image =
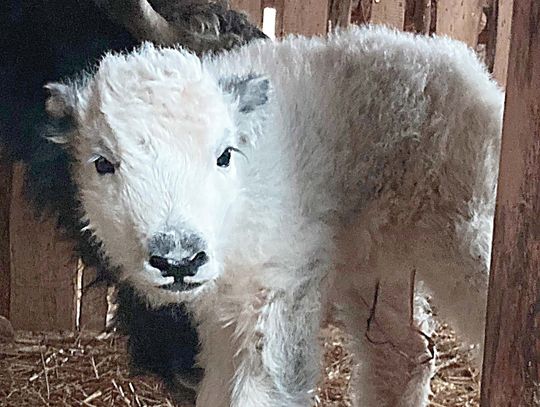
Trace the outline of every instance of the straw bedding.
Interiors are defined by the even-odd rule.
[[[90,407],[113,406],[158,406],[171,407],[176,405],[167,397],[164,389],[154,377],[132,377],[128,372],[124,339],[111,335],[92,336],[88,335],[17,332],[13,343],[0,343],[0,406],[20,407],[33,406],[83,406]],[[452,331],[445,325],[441,325],[434,337],[439,352],[438,371],[432,382],[433,397],[431,407],[451,406],[456,407],[477,407],[479,397],[479,379],[470,362],[470,353],[460,345]],[[323,331],[322,340],[325,353],[323,380],[314,398],[314,407],[347,407],[351,405],[348,391],[352,365],[351,356],[347,348],[348,339],[338,328],[330,328]],[[186,404],[176,407],[190,407]]]

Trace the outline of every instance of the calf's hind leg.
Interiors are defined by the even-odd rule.
[[[375,275],[367,276],[363,273],[361,281],[356,280],[354,285],[349,283],[349,287],[336,287],[339,295],[343,317],[347,329],[354,339],[353,357],[355,365],[352,381],[353,398],[355,407],[422,407],[427,406],[430,389],[430,380],[434,373],[435,350],[430,338],[433,326],[429,312],[429,307],[423,296],[411,294],[410,273],[405,273],[390,279]]]

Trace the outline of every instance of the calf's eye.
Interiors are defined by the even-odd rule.
[[[99,157],[94,163],[97,172],[102,175],[110,173],[112,175],[115,171],[115,166],[109,161],[105,158],[103,157]]]
[[[224,168],[229,166],[230,165],[231,153],[234,149],[231,147],[229,147],[224,150],[224,152],[218,157],[217,161],[217,165],[220,167]]]

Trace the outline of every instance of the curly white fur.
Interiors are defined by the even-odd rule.
[[[67,140],[75,158],[75,172],[90,225],[113,263],[156,303],[187,300],[198,321],[203,350],[199,361],[207,371],[198,395],[198,407],[308,406],[318,369],[317,335],[323,310],[332,304],[357,340],[356,403],[363,406],[426,406],[433,360],[425,335],[432,328],[421,290],[410,310],[410,281],[413,271],[440,311],[475,343],[482,343],[484,313],[498,162],[503,96],[473,53],[463,44],[444,38],[415,36],[375,27],[342,31],[325,39],[288,38],[280,42],[258,41],[239,50],[202,60],[180,49],[156,49],[148,44],[130,55],[109,55],[102,61],[95,75],[80,85],[51,85],[50,113],[72,115],[75,122],[73,137]],[[187,292],[171,292],[158,287],[164,279],[148,265],[148,240],[170,226],[179,231],[192,230],[206,242],[210,260],[191,280],[203,283],[201,287]],[[116,165],[116,174],[98,175],[90,162],[101,155]],[[216,159],[229,145],[239,149],[228,168],[217,167]]]

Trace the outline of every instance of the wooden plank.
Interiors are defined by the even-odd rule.
[[[370,23],[371,19],[372,0],[354,0],[353,9],[351,15],[351,22],[358,25]]]
[[[276,21],[275,34],[277,38],[281,37],[285,35],[283,25],[283,18],[284,14],[285,2],[287,0],[274,0],[272,5],[276,10]]]
[[[329,0],[329,13],[328,17],[330,24],[331,28],[334,29],[337,27],[346,27],[350,24],[351,20],[351,16],[353,3],[353,0]]]
[[[424,34],[429,34],[430,32],[432,8],[432,0],[406,0],[406,5],[404,21],[404,30]]]
[[[92,285],[97,275],[96,268],[86,267],[83,266],[82,274],[83,272],[82,284],[83,290],[81,299],[80,322],[80,330],[83,331],[102,332],[105,328],[108,309],[107,296],[107,286],[102,284],[96,285]]]
[[[405,14],[405,0],[374,0],[372,4],[371,15],[371,22],[375,24],[382,24],[396,28],[400,30],[404,30]]]
[[[481,0],[446,0],[437,2],[437,19],[436,24],[437,30],[437,34],[444,35],[463,41],[473,48],[477,45],[481,22],[483,1]]]
[[[245,12],[248,16],[250,21],[254,24],[260,27],[262,26],[262,19],[263,13],[262,0],[230,0],[230,6],[231,8]]]
[[[497,28],[499,9],[499,5],[498,0],[490,0],[490,3],[484,7],[484,13],[486,16],[486,23],[484,28],[478,37],[478,44],[485,44],[485,54],[484,61],[489,71],[492,73],[494,65],[497,37]]]
[[[11,269],[10,264],[9,229],[9,220],[11,192],[12,172],[12,165],[3,155],[0,149],[0,315],[9,318],[10,304],[11,281],[10,274]]]
[[[495,56],[493,70],[493,75],[502,87],[506,86],[507,77],[508,61],[510,49],[511,30],[513,7],[514,2],[510,0],[498,0],[497,32],[495,50]]]
[[[309,36],[326,34],[328,25],[328,0],[285,0],[283,6],[283,32],[286,34],[301,34]]]
[[[36,219],[33,209],[23,196],[24,168],[23,164],[15,164],[13,171],[12,196],[11,202],[9,231],[10,235],[11,263],[11,321],[15,329],[34,330],[71,330],[75,328],[75,283],[77,262],[73,255],[73,244],[60,238],[60,234],[55,227],[55,220],[51,218]]]
[[[540,211],[540,30],[540,2],[536,0],[514,1],[514,8],[505,118],[503,134],[491,273],[488,302],[486,336],[481,403],[482,407],[530,407],[539,405],[540,394],[540,219],[538,215]]]

